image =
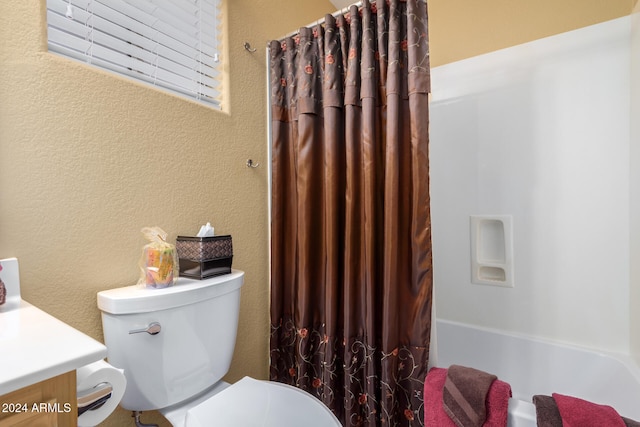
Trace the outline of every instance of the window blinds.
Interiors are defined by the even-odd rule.
[[[221,98],[219,17],[221,0],[47,0],[48,44],[49,50],[165,89],[215,106],[220,109]]]

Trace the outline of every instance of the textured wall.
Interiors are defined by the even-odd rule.
[[[138,278],[137,263],[143,241],[139,229],[149,225],[163,226],[173,240],[177,234],[193,234],[201,223],[212,221],[218,232],[234,235],[235,266],[246,271],[237,348],[229,378],[232,382],[244,375],[266,378],[268,358],[268,252],[265,43],[322,16],[334,8],[327,0],[228,0],[229,47],[228,62],[229,103],[228,115],[46,53],[45,0],[0,1],[0,257],[19,257],[24,298],[98,340],[102,339],[100,319],[94,296],[100,290],[132,284]],[[560,10],[556,0],[535,1],[515,0],[430,0],[431,41],[433,66],[630,13],[630,0],[570,0]],[[130,422],[128,415],[120,410],[103,425],[120,426]],[[243,165],[248,157],[264,166],[250,171]],[[252,55],[241,46],[246,40],[259,49]]]
[[[267,139],[265,46],[269,39],[276,38],[333,10],[328,1],[306,0],[234,0],[228,2],[228,34],[229,115],[47,53],[44,0],[29,0],[17,2],[0,2],[0,258],[15,256],[20,260],[23,298],[98,340],[102,340],[100,316],[95,301],[99,290],[133,284],[138,278],[137,262],[144,242],[140,230],[143,226],[158,225],[168,232],[173,240],[177,234],[193,235],[201,224],[211,220],[218,233],[234,235],[234,266],[246,271],[237,346],[228,380],[234,381],[246,375],[265,379],[268,373],[268,298]],[[130,415],[120,409],[104,425],[118,426],[131,424]],[[258,169],[247,169],[244,162],[249,158],[262,164]],[[242,48],[245,40],[258,49],[253,55]]]
[[[470,57],[601,22],[629,14],[637,0],[535,0],[493,0],[487,1],[465,0],[428,0],[429,7],[430,29],[431,65],[436,66]]]

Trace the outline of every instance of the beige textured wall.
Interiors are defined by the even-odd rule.
[[[0,1],[0,257],[19,257],[24,298],[98,340],[102,339],[100,317],[94,298],[99,290],[133,284],[138,276],[137,263],[143,240],[139,231],[143,226],[160,225],[174,238],[179,234],[193,234],[201,223],[212,221],[218,233],[234,235],[234,266],[246,271],[236,352],[228,380],[234,381],[245,375],[266,378],[268,367],[268,253],[265,43],[315,19],[334,9],[327,0],[228,0],[229,114],[222,113],[46,53],[45,0]],[[628,14],[634,0],[543,0],[429,0],[432,66],[438,65]],[[131,425],[129,414],[119,409],[103,426]],[[145,414],[145,421],[168,425],[158,414]],[[249,157],[263,166],[250,171],[244,164]],[[246,40],[259,50],[252,55],[241,46]]]
[[[428,0],[431,65],[433,67],[556,34],[579,28],[630,14],[636,0],[493,0],[486,1],[468,0]]]
[[[228,0],[229,56],[229,115],[47,53],[44,0],[26,0],[14,2],[0,1],[0,258],[15,256],[19,258],[23,293],[25,299],[98,340],[102,340],[100,315],[95,303],[97,291],[132,284],[138,279],[137,263],[144,241],[139,230],[144,226],[157,225],[165,229],[173,240],[177,234],[195,234],[200,224],[211,221],[219,234],[233,234],[234,266],[246,271],[237,346],[228,380],[234,381],[245,375],[266,379],[268,372],[268,275],[266,67],[265,43],[334,10],[327,0]],[[132,425],[129,414],[120,409],[103,424],[107,426]],[[258,169],[247,169],[244,162],[249,158],[262,164]],[[258,50],[251,55],[242,46],[246,40]],[[161,419],[155,413],[143,416],[145,422]]]

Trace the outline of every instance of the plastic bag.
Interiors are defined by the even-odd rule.
[[[145,237],[150,243],[144,246],[140,262],[141,274],[138,285],[154,288],[162,288],[172,286],[177,280],[179,273],[178,258],[175,246],[166,242],[167,233],[158,227],[146,227],[141,230]]]

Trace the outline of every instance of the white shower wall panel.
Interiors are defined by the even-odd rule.
[[[435,294],[438,318],[526,334],[611,351],[629,353],[630,311],[629,307],[630,223],[630,17],[626,17],[432,69],[431,137],[430,156]],[[514,288],[471,284],[469,218],[473,215],[512,215],[513,223]]]
[[[637,53],[631,56],[631,117],[636,119],[631,120],[631,152],[630,156],[631,170],[630,187],[631,203],[630,215],[631,227],[630,237],[631,241],[630,256],[631,260],[630,277],[631,294],[630,299],[630,307],[640,307],[640,118],[640,55],[636,54],[640,51],[640,2],[637,2],[631,17],[631,52]],[[635,357],[636,361],[640,367],[640,310],[631,308],[631,352]]]

